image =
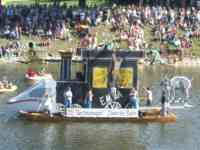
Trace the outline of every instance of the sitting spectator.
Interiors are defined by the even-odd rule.
[[[78,47],[84,48],[88,48],[89,46],[89,35],[84,36],[86,37],[81,38],[80,42],[80,46]]]
[[[42,67],[38,73],[38,74],[42,76],[46,74],[47,72],[46,73],[46,68],[44,67]]]
[[[89,47],[88,45],[88,47],[92,49],[96,48],[97,46],[97,39],[96,34],[91,35],[90,33],[88,36]]]
[[[121,32],[120,36],[120,40],[128,40],[128,33],[124,31],[125,32]]]
[[[0,89],[3,89],[4,87],[4,85],[2,81],[0,81]]]
[[[9,83],[6,76],[4,76],[2,81],[4,88],[8,88],[9,84]]]
[[[11,83],[10,81],[7,86],[8,89],[11,89],[13,85],[12,81]]]

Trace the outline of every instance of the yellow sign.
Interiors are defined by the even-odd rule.
[[[118,78],[117,83],[120,88],[132,88],[133,86],[133,69],[131,68],[120,68],[119,73],[119,74]]]
[[[97,67],[93,68],[93,80],[92,84],[93,88],[107,88],[108,76],[108,72],[107,68],[104,68]]]

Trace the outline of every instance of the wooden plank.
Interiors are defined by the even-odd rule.
[[[73,117],[64,117],[59,114],[52,117],[51,117],[46,113],[39,113],[35,112],[35,113],[20,111],[19,114],[22,118],[33,121],[50,122],[59,122],[63,121],[74,122],[107,122],[116,123],[114,122],[121,123],[127,122],[134,123],[172,123],[176,122],[176,115],[173,113],[169,113],[169,114],[165,116],[161,116],[158,114],[147,114],[142,117],[138,118],[123,118],[119,117],[115,118],[109,118],[105,117],[97,118],[83,117],[85,118],[79,117],[81,118]]]
[[[194,106],[189,104],[187,104],[187,103],[183,105],[169,106],[169,109],[182,109],[191,108]],[[142,111],[149,110],[160,110],[161,108],[161,106],[146,106],[138,108]]]

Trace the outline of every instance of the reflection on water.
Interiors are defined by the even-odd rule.
[[[7,109],[6,101],[11,97],[15,95],[27,86],[24,80],[24,72],[29,66],[20,64],[14,65],[15,64],[9,65],[0,65],[0,73],[1,77],[7,75],[10,80],[15,80],[19,87],[18,91],[14,93],[0,95],[0,130],[1,128],[0,137],[0,149],[40,149],[44,150],[55,149],[80,150],[123,150],[189,150],[187,149],[195,150],[199,150],[200,146],[200,142],[199,138],[200,132],[200,110],[199,106],[200,102],[200,80],[199,75],[200,71],[199,68],[182,68],[176,69],[172,67],[162,68],[164,67],[153,67],[145,68],[139,72],[141,86],[150,86],[154,87],[152,92],[156,93],[158,84],[162,74],[175,75],[184,75],[193,78],[193,86],[191,98],[191,103],[196,106],[192,109],[184,110],[178,110],[177,113],[178,121],[174,124],[134,124],[122,123],[116,124],[108,123],[57,123],[42,123],[25,121],[17,117],[17,115]],[[50,71],[56,76],[58,72],[55,65],[48,65]],[[37,68],[37,65],[30,65],[33,67]]]

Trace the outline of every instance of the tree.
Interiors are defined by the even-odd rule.
[[[86,0],[79,0],[79,7],[84,8],[86,5]]]
[[[181,3],[181,7],[184,8],[186,7],[186,0],[182,0]]]

